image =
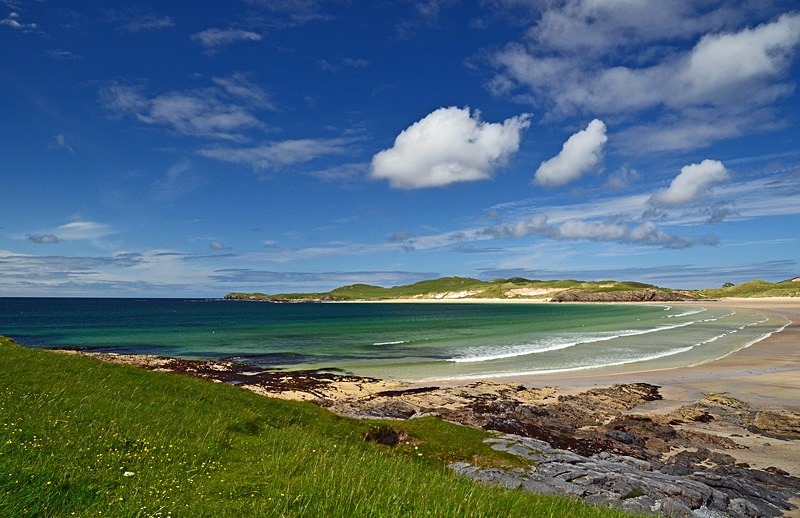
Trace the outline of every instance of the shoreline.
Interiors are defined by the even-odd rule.
[[[739,480],[742,486],[729,497],[747,501],[752,508],[766,499],[778,507],[763,508],[757,515],[800,517],[800,350],[800,299],[728,299],[716,301],[674,302],[669,305],[709,305],[757,310],[784,317],[790,322],[782,330],[722,358],[698,366],[609,374],[583,372],[464,381],[409,382],[344,375],[328,371],[267,371],[235,362],[207,362],[158,357],[81,351],[61,351],[154,370],[192,376],[245,388],[264,396],[313,402],[335,413],[351,417],[388,420],[430,416],[489,430],[521,436],[554,448],[552,458],[574,459],[557,467],[558,473],[571,473],[566,481],[579,480],[596,471],[633,469],[629,475],[654,496],[667,475],[673,483],[688,478],[703,484],[707,491],[731,491],[724,480]],[[542,492],[603,491],[602,483],[589,489],[580,484],[566,489],[557,483]],[[480,480],[482,471],[467,465],[462,468]],[[653,473],[652,483],[642,482],[643,473]],[[613,469],[603,462],[616,461]],[[575,464],[576,453],[582,460]]]
[[[655,370],[646,370],[609,373],[594,373],[586,371],[564,374],[511,377],[504,381],[520,383],[524,385],[550,385],[566,390],[623,383],[642,382],[660,385],[671,391],[673,396],[695,397],[704,392],[730,393],[763,408],[773,405],[800,410],[800,346],[800,298],[771,298],[767,299],[728,299],[702,302],[712,306],[761,310],[786,318],[789,322],[783,329],[751,345],[740,349],[722,358],[698,365]],[[694,302],[681,302],[674,305],[694,305]]]

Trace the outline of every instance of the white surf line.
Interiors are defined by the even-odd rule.
[[[524,356],[565,349],[579,345],[613,340],[619,338],[629,337],[670,330],[689,326],[700,322],[699,320],[689,322],[671,325],[659,326],[651,329],[641,330],[625,330],[613,335],[590,338],[585,338],[539,349],[531,350],[530,348],[522,349],[528,347],[534,344],[529,344],[516,346],[516,350],[512,350],[502,353],[488,354],[480,356],[471,356],[448,358],[447,361],[458,363],[473,363]]]
[[[782,332],[785,328],[789,326],[791,322],[787,322],[786,324],[772,331],[765,333],[741,346],[720,356],[689,365],[688,367],[695,367],[723,359],[736,353],[752,346],[770,337],[774,334]]]
[[[407,340],[399,340],[395,341],[375,342],[371,345],[375,346],[392,345],[394,345],[401,344],[410,342]]]
[[[557,369],[551,369],[528,371],[472,374],[421,379],[420,382],[448,381],[463,381],[476,380],[488,378],[497,378],[521,376],[530,376],[556,374],[619,366],[634,363],[650,361],[687,352],[696,346],[687,346],[666,351],[645,357],[595,365],[572,367]]]

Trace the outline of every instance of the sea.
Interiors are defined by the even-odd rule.
[[[474,380],[571,373],[629,372],[698,365],[719,359],[752,345],[785,328],[789,322],[783,317],[757,310],[725,308],[717,305],[504,303],[274,303],[213,300],[166,299],[13,298],[0,298],[0,334],[31,348],[80,348],[88,351],[159,355],[178,358],[242,362],[266,370],[319,370],[382,378],[412,380]]]

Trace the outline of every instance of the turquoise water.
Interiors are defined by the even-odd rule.
[[[336,369],[360,375],[406,379],[473,379],[583,371],[623,366],[631,370],[696,365],[725,356],[784,328],[786,319],[751,310],[696,306],[645,305],[402,303],[271,304],[209,300],[62,299],[0,298],[0,333],[30,347],[85,347],[108,352],[151,354],[194,359],[232,359],[272,369]]]

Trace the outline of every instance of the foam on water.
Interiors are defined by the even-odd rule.
[[[426,379],[421,381],[432,381],[436,380],[451,381],[464,381],[487,378],[498,378],[516,376],[530,376],[556,374],[571,372],[582,371],[607,367],[619,366],[633,363],[650,361],[687,352],[693,349],[695,346],[687,346],[669,350],[646,356],[621,360],[602,362],[598,364],[559,368],[524,371],[493,372],[483,373],[479,375],[470,374]]]
[[[700,307],[696,308],[692,308],[688,309],[681,313],[666,315],[667,318],[674,318],[693,315],[700,313],[705,312],[709,309],[705,307]]]
[[[737,352],[750,347],[770,337],[774,334],[782,331],[789,325],[788,321],[786,324],[774,330],[764,333],[756,338],[745,343],[739,347],[732,350],[720,356],[706,359],[700,362],[690,365],[692,367],[705,364],[725,358]],[[757,323],[752,324],[743,327],[749,327],[753,325],[757,325]]]
[[[619,338],[649,334],[685,327],[698,323],[698,320],[671,325],[663,325],[648,329],[631,329],[603,335],[585,336],[578,338],[558,338],[543,340],[535,343],[505,346],[494,346],[478,349],[479,353],[468,356],[458,356],[447,359],[448,361],[460,363],[482,362],[530,355],[566,349],[580,345],[614,340]],[[480,351],[489,349],[493,352],[480,354]],[[500,352],[496,351],[500,347]]]

